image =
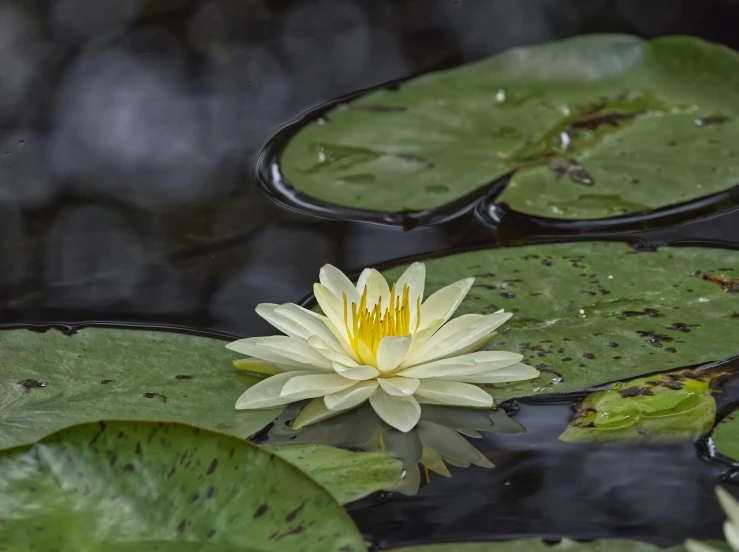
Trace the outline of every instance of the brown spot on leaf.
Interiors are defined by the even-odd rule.
[[[722,115],[715,115],[695,120],[695,126],[699,127],[703,127],[711,125],[718,125],[726,123],[730,119],[726,116]]]
[[[300,506],[286,515],[285,520],[287,522],[292,522],[305,506],[306,502],[304,501]]]
[[[17,384],[22,386],[25,393],[30,393],[32,389],[45,388],[49,384],[46,382],[40,382],[34,379],[28,379],[17,382]]]
[[[575,160],[570,158],[551,158],[547,166],[559,177],[566,175],[569,177],[572,182],[590,187],[596,183],[590,174]]]
[[[216,469],[218,465],[218,461],[217,459],[213,459],[206,473],[206,475],[211,475]]]
[[[259,506],[255,512],[253,516],[254,519],[258,518],[264,515],[269,509],[269,508],[268,504],[264,503]]]
[[[619,395],[625,398],[631,397],[642,396],[651,396],[655,394],[652,389],[648,387],[641,387],[637,386],[618,391]]]
[[[175,376],[176,381],[177,380],[188,380],[192,379],[193,376],[187,375],[179,375]]]
[[[716,275],[707,273],[703,275],[703,279],[714,282],[720,284],[726,293],[739,293],[739,279],[733,279],[723,275]]]

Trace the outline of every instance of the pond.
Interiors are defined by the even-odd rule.
[[[717,485],[737,496],[739,383],[735,326],[739,326],[739,116],[736,5],[718,1],[645,7],[625,1],[584,7],[572,2],[409,2],[127,1],[108,12],[85,0],[28,5],[0,0],[0,118],[3,128],[0,152],[0,352],[0,550],[315,551],[501,552],[549,550],[683,552],[686,538],[711,541],[722,550],[726,499],[716,500]],[[316,388],[287,392],[290,372],[325,378]],[[258,339],[285,333],[284,342]]]

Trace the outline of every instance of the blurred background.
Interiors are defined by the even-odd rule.
[[[253,314],[255,303],[296,301],[309,292],[321,265],[330,262],[348,271],[403,256],[447,248],[469,240],[470,234],[494,244],[494,234],[471,223],[401,230],[364,223],[341,223],[290,211],[275,204],[255,183],[255,165],[263,145],[277,130],[307,110],[337,96],[392,80],[472,61],[508,48],[594,32],[618,32],[650,37],[669,34],[691,34],[739,48],[739,2],[732,0],[325,0],[311,1],[265,0],[0,0],[0,323],[98,320],[170,323],[252,336],[270,331]],[[710,238],[717,226],[712,223],[696,231]]]

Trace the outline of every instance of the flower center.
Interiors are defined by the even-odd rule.
[[[344,320],[351,345],[354,351],[361,357],[361,342],[375,357],[381,341],[385,336],[404,336],[416,332],[420,325],[421,299],[419,295],[415,306],[416,310],[415,326],[411,331],[411,309],[408,284],[404,284],[402,293],[396,295],[396,287],[394,283],[390,294],[389,305],[383,306],[382,295],[371,310],[367,306],[367,290],[366,286],[358,303],[349,303],[346,294],[343,294],[344,313]]]

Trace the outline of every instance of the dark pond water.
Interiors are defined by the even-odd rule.
[[[55,3],[0,1],[0,321],[5,327],[71,325],[81,322],[175,326],[223,337],[272,334],[271,328],[253,313],[256,303],[299,301],[307,295],[321,265],[331,263],[348,271],[453,249],[594,238],[624,240],[645,248],[671,244],[739,247],[739,211],[730,195],[704,206],[686,205],[669,216],[620,221],[619,226],[555,225],[488,208],[485,193],[469,198],[438,216],[370,219],[360,213],[329,212],[274,197],[269,163],[279,138],[259,161],[267,140],[306,111],[339,96],[439,67],[453,66],[511,47],[591,32],[624,32],[646,36],[686,33],[738,47],[739,4],[727,1],[509,1],[425,0],[381,1],[125,0],[103,11],[94,0],[60,0]],[[532,536],[590,538],[620,536],[673,545],[687,537],[718,538],[722,517],[712,489],[729,468],[707,457],[702,443],[632,449],[564,444],[555,439],[572,415],[574,403],[531,401],[510,404],[512,416],[528,429],[524,435],[490,434],[477,444],[497,468],[452,468],[452,479],[435,477],[413,497],[376,495],[349,507],[366,537],[380,547],[409,543]]]

